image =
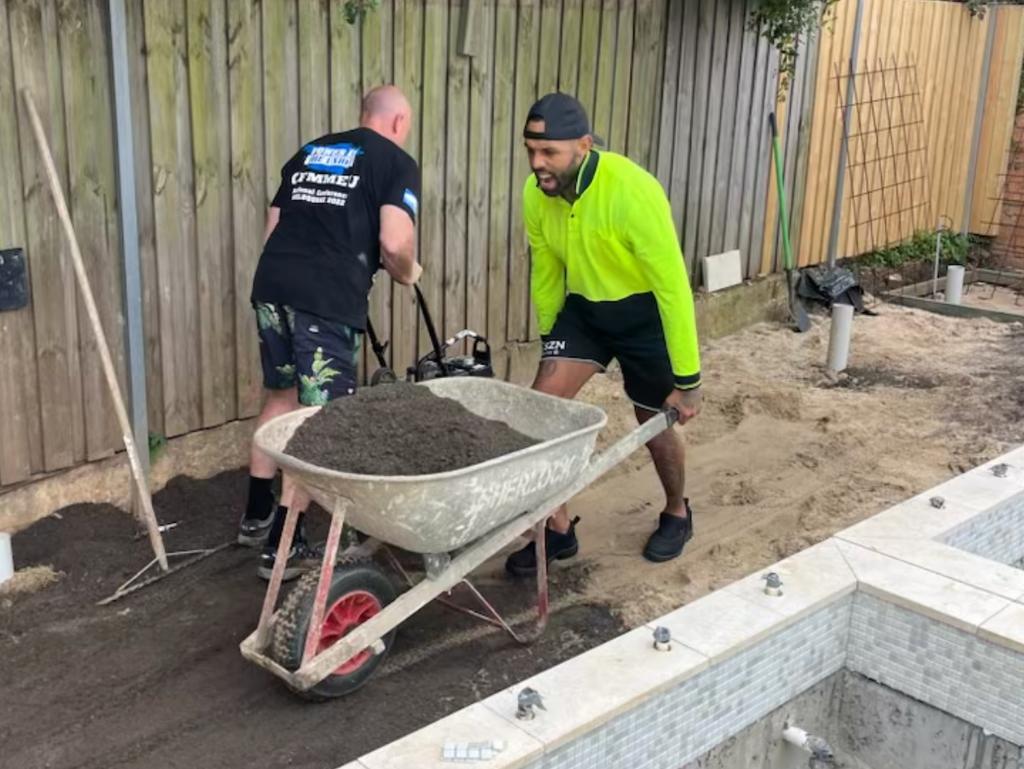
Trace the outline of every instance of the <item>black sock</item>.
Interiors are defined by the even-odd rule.
[[[276,549],[280,542],[289,508],[282,506],[278,506],[269,534],[267,542],[267,548]],[[296,529],[293,541],[305,540],[304,523],[304,513],[300,513],[296,525]]]
[[[250,519],[264,519],[273,508],[274,498],[272,488],[273,478],[258,478],[250,475],[248,500],[245,518]]]

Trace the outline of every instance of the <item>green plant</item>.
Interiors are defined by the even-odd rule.
[[[346,0],[344,4],[344,11],[346,22],[351,25],[362,19],[369,12],[377,9],[379,5],[380,0]]]
[[[871,252],[860,261],[868,268],[896,270],[911,264],[934,261],[936,249],[936,233],[932,231],[920,231],[908,239],[888,247]],[[940,262],[945,265],[954,264],[966,264],[972,242],[971,237],[955,232],[943,232],[940,254]]]
[[[828,26],[833,17],[834,6],[838,0],[757,0],[748,20],[750,30],[757,31],[777,49],[780,55],[780,74],[779,93],[784,94],[790,80],[794,74],[800,39],[809,37],[818,27]],[[991,0],[956,0],[964,3],[973,17],[983,18]],[[1009,4],[1024,4],[1024,0],[1009,0]]]
[[[780,81],[779,90],[784,93],[790,80],[794,75],[800,39],[808,36],[831,20],[833,7],[838,0],[758,0],[751,12],[748,22],[750,29],[760,32],[779,52]]]
[[[154,463],[164,451],[167,445],[167,439],[164,435],[150,432],[148,436],[148,448],[150,464]]]
[[[972,16],[976,16],[980,18],[983,18],[987,9],[988,0],[963,0],[965,5],[966,5]]]
[[[1024,76],[1019,77],[1017,101],[1016,104],[1016,114],[1024,113]]]
[[[1004,5],[1024,5],[1024,0],[953,0],[961,2],[966,5],[972,16],[980,18],[984,18],[986,12],[989,5],[997,4]]]

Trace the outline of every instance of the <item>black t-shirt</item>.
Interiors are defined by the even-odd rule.
[[[282,181],[271,205],[281,209],[280,219],[264,248],[255,273],[251,300],[282,304],[325,318],[340,321],[358,329],[364,329],[368,310],[368,294],[380,265],[379,238],[381,206],[389,204],[403,209],[416,221],[419,196],[419,170],[414,160],[397,145],[369,128],[358,129],[327,135],[305,145],[282,169]]]

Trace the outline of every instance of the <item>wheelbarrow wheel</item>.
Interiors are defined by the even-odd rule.
[[[364,563],[352,566],[337,566],[328,594],[317,652],[325,650],[354,629],[377,614],[397,596],[389,579],[371,563]],[[290,671],[298,669],[302,660],[319,578],[318,570],[304,575],[285,600],[274,624],[272,653],[275,660]],[[307,699],[322,701],[347,695],[362,686],[382,663],[392,645],[395,630],[383,637],[384,651],[378,655],[368,648],[341,665],[330,675],[308,690],[296,692]]]
[[[395,383],[398,381],[395,373],[389,368],[383,367],[375,370],[371,376],[370,383],[371,386],[376,386],[382,384],[390,384]]]

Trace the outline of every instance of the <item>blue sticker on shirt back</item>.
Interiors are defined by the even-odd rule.
[[[317,171],[335,173],[346,171],[354,165],[357,158],[364,151],[358,145],[346,143],[340,143],[331,145],[318,145],[310,144],[303,147],[307,155],[305,162],[306,166]]]

